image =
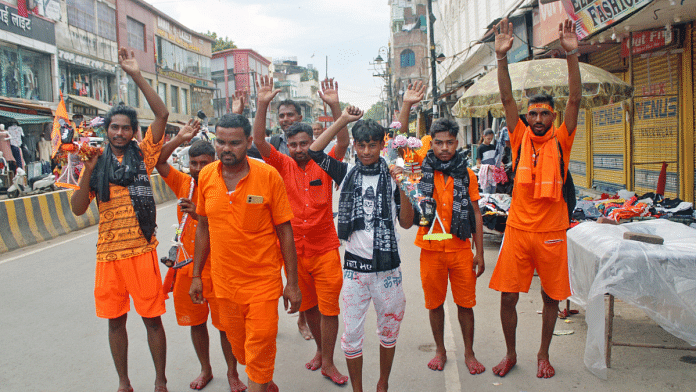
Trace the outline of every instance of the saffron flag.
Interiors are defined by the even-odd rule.
[[[55,157],[60,147],[61,143],[61,126],[58,120],[62,119],[69,124],[70,121],[65,104],[63,97],[62,90],[60,93],[60,101],[56,110],[53,123],[53,129],[51,135],[51,141],[52,151],[51,158]]]

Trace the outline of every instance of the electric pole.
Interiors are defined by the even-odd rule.
[[[435,47],[433,26],[435,19],[433,12],[432,0],[427,0],[428,16],[428,27],[430,47],[431,78],[432,88],[433,106],[432,104],[433,112],[433,119],[438,118],[438,94],[436,74],[436,68]]]

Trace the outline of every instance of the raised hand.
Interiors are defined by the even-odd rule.
[[[256,80],[257,88],[257,99],[259,104],[264,104],[268,105],[275,97],[281,90],[279,89],[273,90],[274,84],[273,78],[266,75],[264,75]]]
[[[346,120],[350,123],[359,120],[363,115],[363,111],[358,108],[354,106],[349,106],[344,109],[340,117]]]
[[[186,142],[190,141],[193,137],[197,135],[200,130],[200,121],[197,119],[189,119],[188,123],[183,127],[180,130],[177,135]]]
[[[134,51],[131,50],[130,57],[126,48],[123,47],[119,49],[118,55],[119,63],[121,67],[127,74],[131,76],[140,72],[138,63],[134,55]]]
[[[236,90],[234,94],[232,104],[232,108],[231,113],[242,114],[245,106],[246,100],[247,92],[242,90]]]
[[[507,53],[511,48],[513,44],[514,39],[513,30],[513,24],[509,22],[507,18],[503,18],[494,28],[495,40],[495,51],[498,58],[502,58],[502,57],[507,55]]]
[[[333,104],[339,104],[338,89],[338,83],[332,78],[330,79],[326,79],[321,82],[321,89],[318,93],[321,98],[326,104],[330,106]]]
[[[403,97],[403,102],[408,104],[413,105],[419,102],[424,98],[427,87],[419,80],[414,83],[409,84],[407,89]]]
[[[559,39],[561,47],[567,52],[571,51],[578,48],[578,40],[576,32],[576,27],[572,20],[566,19],[563,23],[559,23]]]

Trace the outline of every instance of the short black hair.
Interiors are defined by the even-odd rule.
[[[355,142],[383,141],[386,133],[386,129],[374,120],[370,119],[366,120],[360,120],[356,122],[352,129],[352,135]]]
[[[483,136],[494,135],[495,135],[495,132],[490,128],[488,128],[483,131]]]
[[[285,133],[287,138],[289,138],[303,132],[308,134],[311,140],[313,137],[313,129],[309,124],[300,122],[296,122],[286,129]]]
[[[435,137],[436,134],[442,132],[448,132],[452,136],[457,137],[459,131],[459,127],[456,122],[446,118],[440,118],[433,122],[430,129],[430,133],[431,137]]]
[[[114,115],[125,115],[129,118],[133,132],[135,133],[139,128],[138,124],[137,113],[135,109],[131,107],[121,104],[113,107],[108,111],[104,117],[104,125],[106,129],[108,129]]]
[[[290,99],[286,99],[286,100],[281,101],[278,106],[278,110],[282,106],[293,106],[297,114],[300,115],[302,114],[300,105],[296,102],[295,101]]]
[[[227,113],[221,117],[216,126],[216,131],[218,127],[219,128],[242,128],[245,136],[247,137],[251,136],[251,125],[248,119],[242,115],[238,114],[231,113]]]
[[[553,110],[554,106],[554,101],[553,97],[547,94],[543,93],[539,94],[536,94],[528,98],[528,106],[533,104],[542,103],[547,103],[550,105]]]
[[[215,159],[216,152],[214,148],[211,143],[205,140],[200,139],[195,141],[188,150],[189,157],[192,158],[197,157],[202,155],[206,155],[210,156]]]

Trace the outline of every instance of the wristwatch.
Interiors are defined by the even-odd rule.
[[[579,48],[576,48],[568,52],[567,51],[565,52],[566,56],[569,56],[574,55],[579,53]]]

